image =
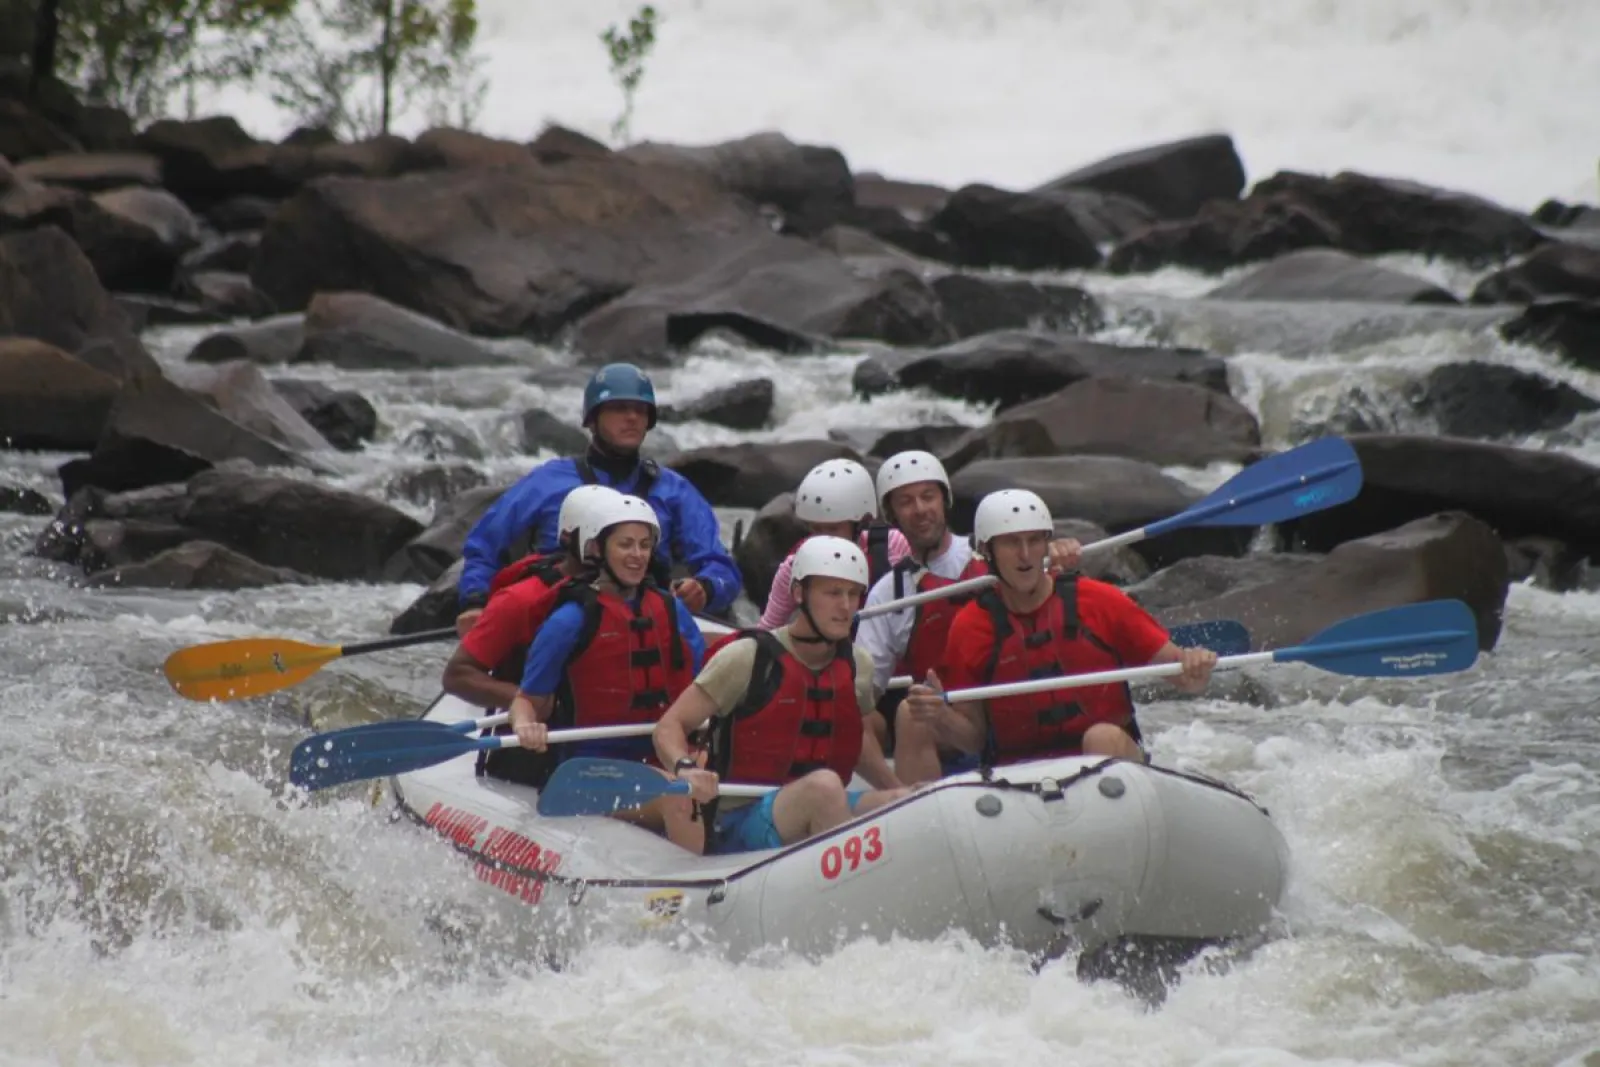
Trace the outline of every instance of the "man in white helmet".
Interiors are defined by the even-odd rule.
[[[929,452],[913,450],[890,456],[877,473],[876,490],[884,515],[905,534],[912,552],[872,587],[865,604],[870,607],[988,574],[988,568],[966,537],[955,537],[948,527],[948,513],[953,501],[948,477],[940,461]],[[899,672],[921,681],[942,662],[949,629],[955,614],[972,595],[966,593],[862,620],[855,640],[872,656],[874,687],[883,699],[891,677]],[[872,717],[872,725],[884,743],[893,746],[894,711],[902,694],[888,694]],[[1061,570],[1076,567],[1080,546],[1076,540],[1062,539],[1050,545],[1050,558]]]
[[[849,639],[868,581],[868,563],[858,546],[842,538],[821,536],[808,539],[795,553],[792,574],[800,617],[775,631],[751,630],[715,650],[693,683],[662,717],[653,735],[660,764],[691,785],[689,803],[702,805],[702,818],[691,825],[681,818],[669,819],[671,838],[692,851],[723,853],[775,848],[821,833],[906,794],[862,716],[872,708],[871,662]],[[757,801],[718,797],[721,780],[781,787]],[[689,736],[711,722],[709,748],[703,760],[693,755]],[[875,790],[848,793],[846,785],[858,770]],[[678,830],[687,824],[700,828],[686,838]]]
[[[1164,628],[1117,587],[1093,579],[1052,573],[1047,560],[1054,521],[1039,496],[1026,490],[1002,490],[985,496],[976,508],[974,541],[999,581],[961,609],[951,625],[942,670],[921,685],[913,685],[897,717],[896,767],[903,780],[916,782],[939,775],[941,745],[979,756],[985,766],[1080,753],[1147,761],[1127,685],[1105,684],[981,702],[945,703],[943,691],[1168,662],[1182,663],[1184,673],[1169,680],[1183,692],[1203,691],[1217,658],[1209,648],[1177,648]]]
[[[793,507],[795,516],[807,526],[808,537],[822,535],[835,536],[855,541],[866,555],[872,582],[878,580],[895,563],[909,555],[911,545],[897,528],[878,522],[879,504],[871,473],[859,463],[843,458],[824,461],[811,469],[796,488]],[[770,631],[793,620],[796,605],[790,593],[793,552],[781,564],[775,573],[759,627]]]

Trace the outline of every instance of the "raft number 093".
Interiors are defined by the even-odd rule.
[[[847,870],[854,872],[864,863],[872,863],[883,857],[884,851],[878,827],[871,827],[861,833],[852,835],[839,844],[831,845],[821,853],[820,868],[823,878],[830,881],[838,878]]]

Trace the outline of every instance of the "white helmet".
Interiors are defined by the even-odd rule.
[[[877,499],[884,514],[892,514],[887,499],[892,491],[903,486],[924,482],[936,482],[943,487],[947,504],[951,498],[950,482],[941,462],[928,451],[912,450],[898,453],[888,458],[879,469],[876,480]]]
[[[611,487],[597,484],[584,484],[571,489],[563,499],[558,516],[558,541],[564,541],[569,534],[576,534],[587,516],[594,508],[622,496],[620,492]],[[581,542],[577,547],[581,550]]]
[[[1041,498],[1030,490],[1006,489],[993,492],[980,499],[975,512],[973,539],[974,545],[983,546],[994,537],[1002,534],[1039,531],[1053,534],[1054,526],[1049,509]]]
[[[581,553],[586,550],[590,541],[599,539],[607,530],[620,524],[634,522],[646,524],[654,530],[658,539],[660,535],[659,520],[650,504],[636,496],[617,493],[615,498],[596,501],[582,517],[577,529]]]
[[[859,463],[846,459],[833,459],[817,465],[804,477],[795,493],[794,510],[796,517],[805,522],[823,522],[858,521],[865,517],[875,518],[879,511],[871,474]]]
[[[802,543],[795,553],[791,567],[791,580],[797,583],[811,577],[832,577],[854,582],[865,588],[870,585],[868,563],[860,548],[849,540],[832,536],[812,536]]]

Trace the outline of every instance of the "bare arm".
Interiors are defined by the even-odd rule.
[[[513,683],[496,679],[490,673],[490,668],[481,663],[458,646],[447,663],[442,678],[442,688],[449,693],[476,706],[487,708],[507,708],[517,694],[517,686]]]
[[[1182,648],[1169,641],[1151,659],[1150,664],[1183,663],[1184,669],[1183,674],[1164,679],[1180,692],[1195,694],[1203,692],[1207,687],[1213,667],[1218,659],[1216,653],[1210,649],[1198,648]]]
[[[866,781],[876,789],[896,789],[904,787],[888,763],[876,736],[871,729],[864,727],[863,746],[856,769]]]
[[[717,706],[708,693],[697,684],[691,684],[668,709],[655,726],[652,737],[657,756],[663,767],[670,769],[683,757],[690,755],[689,733],[699,728],[717,712]]]

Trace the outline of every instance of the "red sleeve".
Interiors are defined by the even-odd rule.
[[[939,673],[945,691],[972,687],[985,684],[983,675],[992,651],[994,632],[988,613],[975,600],[962,607],[953,619]]]
[[[461,649],[485,667],[494,668],[513,651],[531,645],[534,636],[531,609],[537,600],[549,591],[538,581],[526,581],[504,589],[492,595],[481,615],[461,642]]]
[[[1167,630],[1120,589],[1107,583],[1080,578],[1078,591],[1080,617],[1089,630],[1111,645],[1129,665],[1145,666],[1170,639]]]

